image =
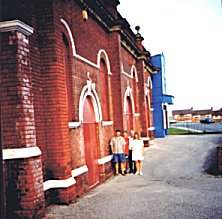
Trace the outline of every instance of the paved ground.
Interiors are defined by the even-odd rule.
[[[196,130],[204,132],[212,133],[213,131],[213,133],[217,132],[222,133],[222,123],[217,123],[205,124],[201,123],[197,122],[199,123],[183,122],[178,123],[180,122],[173,124],[172,123],[171,127],[178,127],[192,130]]]
[[[57,219],[125,219],[132,218],[138,219],[142,218],[153,219],[200,219],[222,219],[222,178],[205,174],[202,168],[207,166],[207,156],[211,150],[215,148],[217,145],[222,144],[222,135],[190,135],[188,136],[170,136],[165,139],[155,140],[153,145],[146,152],[144,164],[144,176],[138,176],[133,175],[113,177],[104,184],[89,193],[84,197],[79,199],[77,203],[72,204],[68,206],[52,206],[47,209],[47,217]]]

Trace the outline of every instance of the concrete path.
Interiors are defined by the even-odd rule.
[[[222,178],[205,174],[203,170],[203,166],[207,166],[207,156],[209,152],[218,145],[222,143],[222,135],[191,135],[187,136],[170,136],[164,139],[156,140],[146,152],[144,164],[144,176],[138,176],[132,175],[113,177],[104,184],[98,187],[76,202],[68,206],[51,206],[47,208],[47,218],[62,219],[125,219],[132,218],[138,219],[142,218],[153,219],[210,219],[222,219]]]
[[[222,133],[222,123],[218,123],[204,124],[199,122],[195,123],[191,122],[177,122],[176,124],[172,124],[171,127],[180,128],[186,130],[188,130],[194,133],[197,132],[214,133]]]

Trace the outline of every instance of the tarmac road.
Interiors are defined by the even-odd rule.
[[[209,152],[213,150],[217,145],[222,144],[222,135],[209,135],[170,136],[164,139],[157,139],[146,152],[144,164],[144,176],[139,176],[131,175],[114,177],[92,191],[75,203],[68,206],[60,206],[56,205],[48,207],[46,218],[63,219],[125,219],[132,218],[138,219],[142,218],[153,219],[222,219],[222,178],[208,175],[204,172],[204,168],[209,165]]]

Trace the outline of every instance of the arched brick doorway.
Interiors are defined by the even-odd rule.
[[[126,123],[125,129],[128,131],[133,130],[133,112],[132,103],[130,98],[129,95],[126,99],[125,120],[125,125]]]
[[[86,164],[88,168],[88,179],[89,187],[92,187],[99,183],[99,169],[97,161],[98,159],[98,125],[96,121],[96,119],[92,98],[89,96],[87,96],[84,102],[83,107],[83,124],[84,138],[85,152],[85,156]]]

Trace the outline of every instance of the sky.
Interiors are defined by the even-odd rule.
[[[207,109],[212,107],[216,110],[222,108],[222,5],[221,0],[136,0],[121,0],[118,9],[122,16],[127,18],[134,32],[136,24],[141,27],[140,32],[144,38],[143,46],[154,55],[163,52],[165,56],[166,66],[167,94],[175,96],[174,105],[169,107],[171,110],[178,109],[183,109],[193,107],[196,109]]]

